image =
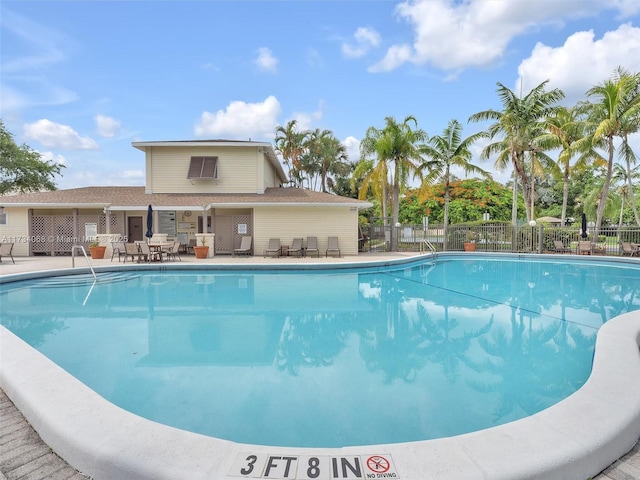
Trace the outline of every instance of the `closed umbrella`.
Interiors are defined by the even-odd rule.
[[[586,239],[588,235],[587,232],[587,220],[586,215],[584,212],[582,215],[582,220],[581,235],[583,239]]]
[[[153,235],[153,210],[151,205],[148,206],[147,219],[147,228],[146,237],[151,238]]]

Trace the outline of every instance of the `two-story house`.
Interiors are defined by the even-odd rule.
[[[153,233],[159,236],[178,239],[183,243],[193,242],[198,233],[212,233],[215,255],[230,254],[239,245],[243,235],[253,236],[253,253],[259,255],[266,249],[270,237],[278,237],[285,246],[296,237],[317,236],[320,252],[325,250],[328,236],[338,236],[342,255],[358,254],[358,211],[372,205],[355,199],[302,189],[285,187],[288,180],[270,142],[217,140],[196,140],[192,141],[168,141],[134,142],[133,147],[145,152],[146,186],[87,187],[0,197],[0,243],[13,243],[15,256],[70,254],[73,245],[87,245],[95,235],[108,234],[114,237],[120,236],[129,241],[145,240],[148,206],[153,210]]]

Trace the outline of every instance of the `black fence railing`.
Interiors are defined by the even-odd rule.
[[[397,245],[397,251],[408,251],[415,252],[424,251],[427,242],[438,251],[461,251],[471,249],[476,251],[493,252],[540,253],[587,253],[613,255],[640,255],[640,227],[632,227],[602,228],[597,236],[591,228],[584,239],[579,228],[571,227],[555,227],[544,224],[531,225],[525,224],[515,227],[509,224],[475,225],[460,224],[450,226],[445,230],[444,225],[403,225],[399,226],[383,225],[361,225],[360,251],[382,252],[391,251],[393,239]]]

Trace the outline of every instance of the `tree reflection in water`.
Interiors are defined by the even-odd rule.
[[[320,367],[332,364],[334,358],[343,348],[345,339],[350,329],[350,325],[347,318],[343,315],[327,314],[307,314],[295,316],[288,315],[277,354],[277,365],[279,369],[286,370],[293,375],[297,375],[301,366],[312,367]]]

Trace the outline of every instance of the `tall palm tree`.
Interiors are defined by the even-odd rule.
[[[479,132],[463,139],[462,134],[462,126],[456,119],[450,120],[442,135],[431,136],[427,143],[422,149],[422,153],[428,157],[422,164],[420,168],[427,172],[423,179],[422,188],[438,183],[444,183],[444,226],[445,230],[444,239],[444,249],[447,250],[447,229],[449,222],[449,208],[451,173],[451,167],[458,167],[463,169],[466,174],[477,173],[487,178],[492,177],[489,173],[470,162],[472,158],[471,145],[480,138],[486,137],[486,132]]]
[[[543,153],[534,140],[542,133],[542,123],[545,118],[553,114],[555,108],[554,104],[564,97],[564,93],[558,89],[546,91],[547,80],[534,88],[524,97],[520,97],[502,84],[498,83],[498,94],[503,107],[501,111],[493,110],[482,111],[471,116],[468,120],[474,122],[494,120],[487,130],[490,139],[501,137],[499,140],[486,146],[481,155],[482,159],[487,159],[496,154],[495,167],[501,171],[510,166],[514,169],[514,200],[512,208],[512,220],[515,225],[517,218],[516,189],[517,181],[521,184],[528,220],[532,219],[534,214],[531,201],[533,196],[532,185],[533,177],[537,164]]]
[[[420,151],[423,142],[427,140],[427,133],[417,127],[417,120],[412,116],[406,116],[402,123],[398,123],[393,117],[385,117],[385,127],[381,129],[373,127],[368,128],[365,137],[361,142],[360,147],[361,155],[365,158],[370,155],[375,155],[377,163],[376,167],[372,170],[371,175],[379,179],[385,169],[388,176],[388,183],[391,187],[391,193],[392,221],[394,225],[399,221],[399,203],[400,195],[408,183],[410,174],[415,178],[420,176],[420,171],[417,162],[421,160]],[[391,250],[397,250],[397,239],[393,228],[392,230],[391,241]],[[389,164],[389,167],[381,167],[382,163]]]
[[[289,171],[289,179],[295,186],[301,186],[302,180],[300,173],[300,163],[305,147],[305,143],[308,135],[308,131],[297,131],[297,120],[291,120],[284,127],[279,125],[276,129],[275,143],[277,152],[282,156],[283,160]]]
[[[566,225],[567,209],[569,193],[569,184],[574,170],[578,171],[584,169],[589,163],[591,159],[601,159],[588,144],[585,152],[580,152],[580,148],[584,144],[585,132],[585,124],[583,116],[574,108],[558,107],[553,115],[546,119],[544,126],[546,132],[537,141],[547,149],[559,149],[558,157],[552,170],[554,177],[562,179],[563,188],[562,211],[561,215],[562,225]],[[577,161],[572,165],[572,160],[578,155]]]
[[[345,175],[349,172],[350,168],[347,162],[348,157],[346,147],[335,137],[331,131],[315,129],[309,133],[306,143],[306,152],[305,156],[306,171],[310,178],[314,178],[313,190],[316,188],[315,179],[319,179],[320,183],[319,187],[322,192],[327,192],[333,183],[332,175],[340,176]]]
[[[611,78],[588,90],[586,95],[594,100],[581,102],[579,108],[588,115],[588,125],[591,130],[591,144],[595,147],[604,150],[607,154],[607,167],[605,179],[597,204],[596,223],[595,230],[597,235],[600,230],[611,183],[616,149],[615,141],[616,137],[623,139],[639,127],[638,117],[640,113],[640,76],[629,72],[621,67],[617,67]],[[632,152],[628,144],[624,144],[621,153],[630,159]]]
[[[622,142],[622,155],[625,161],[628,197],[634,216],[637,225],[640,226],[640,215],[637,206],[632,181],[632,167],[636,162],[638,158],[629,145],[628,140],[629,135],[640,131],[640,111],[636,111],[635,115],[624,116],[623,122],[621,130]],[[635,88],[630,93],[630,95],[635,95],[640,88],[640,72],[633,74],[635,81]]]

